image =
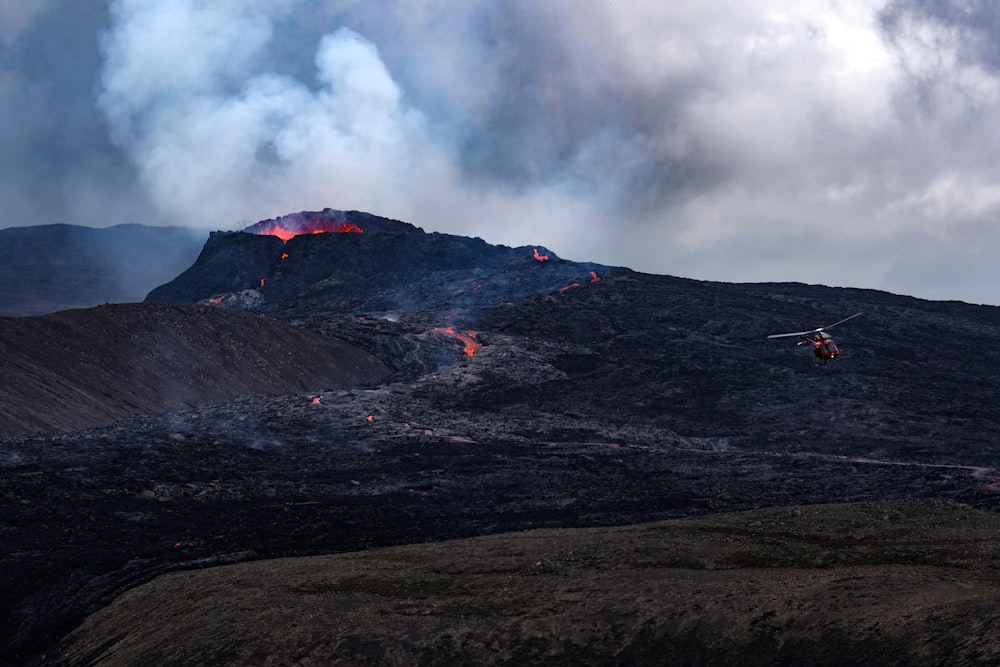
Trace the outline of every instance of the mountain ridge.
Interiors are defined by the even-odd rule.
[[[159,227],[137,224],[125,224],[102,228],[63,224],[0,228],[0,316],[25,316],[45,314],[71,308],[87,307],[110,302],[138,302],[152,288],[176,275],[194,261],[202,245],[201,232],[186,227]]]

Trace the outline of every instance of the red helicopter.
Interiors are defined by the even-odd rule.
[[[814,364],[818,365],[829,360],[835,360],[839,358],[839,350],[833,340],[825,334],[824,330],[837,326],[864,313],[860,312],[833,324],[808,331],[770,335],[767,339],[785,337],[798,336],[802,338],[797,345],[812,344],[814,353]]]

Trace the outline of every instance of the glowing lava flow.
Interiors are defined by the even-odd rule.
[[[456,338],[464,344],[464,350],[465,354],[471,357],[482,348],[482,344],[477,341],[477,334],[471,331],[457,332],[454,327],[435,327],[433,331],[447,335]]]
[[[580,287],[580,282],[574,282],[559,289],[562,294],[573,288]],[[588,282],[590,284],[600,282],[601,279],[595,271],[589,271],[591,278]]]
[[[217,296],[208,298],[209,303],[216,305],[220,304],[224,300],[226,296],[225,294]]]
[[[548,261],[550,256],[540,254],[537,248],[533,248],[533,253],[534,259],[538,261]]]
[[[356,224],[325,219],[306,219],[290,217],[260,222],[252,228],[252,233],[259,235],[271,235],[279,237],[286,242],[295,236],[307,234],[336,233],[363,233],[363,229]]]

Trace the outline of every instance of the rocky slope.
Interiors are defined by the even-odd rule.
[[[110,423],[125,416],[182,409],[226,400],[243,395],[270,395],[379,382],[388,376],[387,368],[371,355],[344,342],[323,338],[266,318],[214,308],[147,304],[117,304],[85,309],[68,310],[46,316],[0,319],[0,436],[53,431],[72,431]]]

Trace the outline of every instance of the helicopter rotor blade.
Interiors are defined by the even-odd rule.
[[[820,327],[817,331],[819,331],[835,327],[836,326],[863,314],[863,312],[859,312],[851,316],[833,324],[824,327]]]
[[[802,336],[811,334],[815,333],[819,331],[819,329],[816,330],[790,333],[771,335],[767,336],[768,339],[785,337],[798,336]]]
[[[859,312],[831,325],[816,328],[812,330],[790,333],[770,335],[766,337],[769,339],[796,336],[804,336],[814,334],[820,334],[827,329],[832,328],[850,320],[863,314],[863,312]]]

